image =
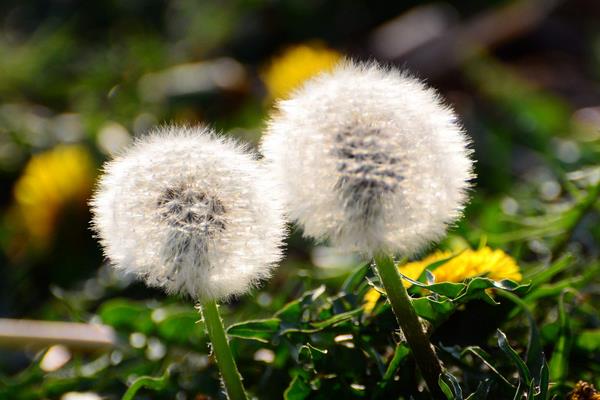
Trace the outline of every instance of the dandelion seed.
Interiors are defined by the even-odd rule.
[[[92,203],[94,225],[108,257],[117,268],[137,275],[149,285],[164,288],[167,292],[185,294],[202,301],[228,298],[246,292],[261,280],[269,276],[272,268],[280,260],[284,226],[279,199],[275,190],[252,155],[235,142],[218,137],[207,128],[190,128],[168,127],[159,130],[140,140],[123,155],[108,163]]]
[[[320,240],[329,239],[336,246],[369,254],[380,252],[412,255],[443,236],[448,226],[460,216],[467,197],[469,181],[473,176],[468,140],[452,110],[443,104],[436,92],[404,73],[372,63],[364,64],[347,61],[340,64],[331,72],[326,72],[309,81],[289,98],[278,103],[278,111],[272,118],[262,144],[262,150],[286,196],[286,205],[291,218],[298,221],[306,235]]]

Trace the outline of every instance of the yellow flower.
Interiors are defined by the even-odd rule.
[[[488,246],[477,250],[467,249],[459,253],[455,253],[448,251],[437,251],[421,260],[408,263],[398,268],[401,273],[412,280],[417,280],[428,266],[439,261],[453,257],[431,272],[435,277],[435,282],[461,282],[469,278],[480,276],[485,276],[497,281],[505,279],[509,279],[517,282],[522,280],[520,269],[513,258],[500,249],[492,249]],[[365,296],[365,303],[364,307],[366,311],[371,311],[379,298],[379,294],[375,289],[371,289]],[[404,280],[403,284],[407,288],[411,286],[410,282]]]
[[[91,190],[95,173],[94,164],[90,155],[84,146],[76,145],[59,145],[52,149],[33,156],[26,165],[22,175],[15,184],[14,193],[16,211],[28,235],[37,245],[42,247],[47,244],[51,238],[60,213],[72,205],[83,205]]]
[[[288,48],[279,56],[274,58],[262,74],[262,78],[268,90],[271,99],[281,98],[285,98],[295,89],[308,79],[322,72],[330,70],[340,61],[342,55],[336,51],[317,45],[302,44]]]
[[[363,309],[367,312],[371,312],[375,307],[380,297],[381,296],[379,292],[373,288],[371,288],[365,295],[363,299],[364,303],[363,304]]]
[[[519,282],[522,278],[519,268],[514,259],[500,249],[492,249],[489,247],[484,247],[478,250],[467,249],[457,254],[432,272],[435,277],[436,282],[461,282],[468,278],[484,275],[494,280],[510,279]],[[452,257],[454,253],[447,251],[437,251],[420,261],[412,262],[400,267],[400,272],[412,279],[417,280],[426,267],[436,262]]]

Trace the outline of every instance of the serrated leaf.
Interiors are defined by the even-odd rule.
[[[434,324],[438,324],[444,321],[454,312],[455,308],[454,304],[450,301],[447,300],[441,301],[428,297],[412,298],[411,301],[414,308],[419,317],[426,319]]]
[[[231,325],[227,330],[228,336],[233,337],[258,341],[264,343],[269,343],[270,339],[279,331],[281,321],[279,318],[269,318],[271,319],[253,320]]]
[[[407,280],[414,285],[428,290],[435,293],[446,297],[452,299],[456,298],[460,294],[465,290],[466,284],[462,283],[444,282],[428,284],[413,280],[403,276],[403,279]]]

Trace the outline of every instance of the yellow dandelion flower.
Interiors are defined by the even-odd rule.
[[[499,249],[492,249],[488,247],[484,247],[478,250],[467,249],[442,265],[433,272],[436,282],[461,282],[468,278],[484,275],[491,279],[498,281],[505,279],[509,279],[517,282],[523,279],[519,267],[514,259],[503,251]],[[438,258],[435,261],[453,256],[447,252],[439,252],[433,256]]]
[[[83,205],[91,190],[95,173],[94,163],[90,154],[84,146],[76,145],[59,145],[52,149],[33,156],[26,165],[22,175],[15,184],[14,195],[16,210],[27,234],[37,245],[42,247],[47,244],[51,237],[61,211],[65,210],[69,205]]]
[[[363,304],[363,309],[368,312],[371,312],[375,307],[380,297],[380,293],[378,291],[373,288],[371,288],[365,295],[363,299],[364,303]]]
[[[269,93],[270,99],[285,98],[295,89],[308,79],[322,72],[330,70],[340,61],[342,55],[336,51],[317,45],[302,44],[288,48],[281,55],[274,58],[263,72],[262,77]]]
[[[412,280],[417,280],[428,266],[446,259],[450,259],[432,271],[436,282],[460,282],[478,276],[485,276],[497,281],[505,279],[509,279],[517,282],[523,280],[519,267],[513,258],[500,249],[492,249],[488,246],[477,250],[467,249],[457,254],[449,251],[437,251],[421,260],[408,263],[398,268],[401,273]],[[372,288],[365,296],[364,310],[371,312],[379,298],[379,293]],[[408,289],[412,284],[404,279],[403,283]]]

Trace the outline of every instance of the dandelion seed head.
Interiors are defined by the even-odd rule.
[[[344,61],[331,72],[326,72],[308,81],[288,99],[279,101],[277,111],[271,119],[261,147],[270,168],[286,195],[288,215],[299,222],[306,235],[320,240],[328,239],[336,246],[369,254],[379,251],[414,254],[444,235],[448,226],[459,218],[466,200],[469,181],[473,176],[468,140],[452,110],[443,104],[437,92],[403,72],[375,64]]]
[[[277,191],[254,156],[236,142],[219,137],[207,128],[187,128],[173,126],[161,128],[139,140],[119,157],[107,163],[91,205],[94,213],[93,224],[108,257],[116,268],[135,274],[149,285],[163,288],[170,293],[186,294],[198,300],[221,299],[242,294],[270,275],[272,268],[280,259],[284,229],[281,202]]]

